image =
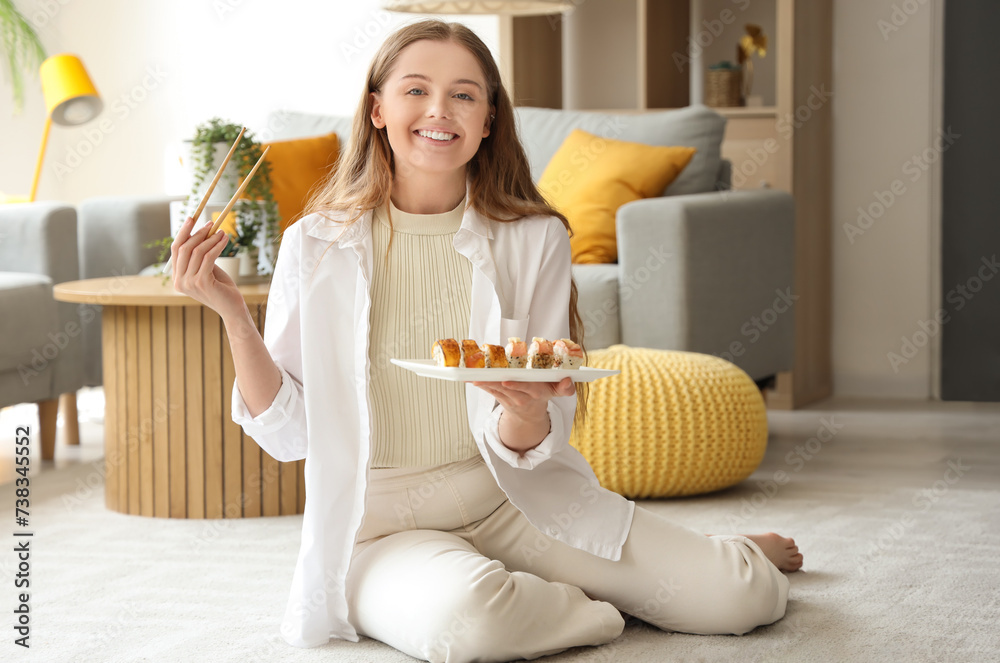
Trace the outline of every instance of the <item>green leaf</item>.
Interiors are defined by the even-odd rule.
[[[0,0],[0,49],[4,59],[4,63],[13,91],[14,114],[18,114],[23,110],[24,94],[24,72],[30,72],[36,76],[41,63],[46,57],[46,52],[37,34],[31,25],[13,4],[13,0]]]

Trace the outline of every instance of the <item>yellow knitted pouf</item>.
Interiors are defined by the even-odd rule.
[[[590,383],[586,423],[574,429],[570,442],[586,457],[604,487],[630,498],[681,496],[710,492],[731,486],[748,477],[760,465],[767,443],[766,408],[757,386],[746,373],[726,360],[706,354],[638,348],[617,345],[588,353],[588,367],[621,370],[621,374]]]

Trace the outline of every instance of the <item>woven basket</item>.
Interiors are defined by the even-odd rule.
[[[764,401],[754,381],[738,367],[718,357],[696,353],[643,349],[617,345],[588,353],[588,367],[622,370],[620,375],[596,381],[590,385],[586,424],[574,429],[570,441],[590,463],[603,487],[630,498],[644,498],[692,495],[723,489],[746,479],[759,466],[767,445],[767,422]]]
[[[706,77],[705,102],[708,107],[736,107],[742,105],[741,89],[742,85],[742,72],[738,70],[719,69],[719,70],[708,70]]]

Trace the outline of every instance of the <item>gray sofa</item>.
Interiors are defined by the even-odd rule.
[[[791,368],[794,317],[789,311],[793,294],[793,244],[794,204],[790,194],[773,190],[729,191],[729,165],[720,155],[726,120],[706,106],[695,106],[682,109],[639,114],[609,114],[529,108],[516,108],[518,126],[535,181],[573,127],[606,137],[655,145],[686,145],[698,149],[690,164],[660,197],[628,203],[618,210],[616,222],[619,261],[615,265],[573,265],[588,350],[616,344],[721,355],[759,381]],[[111,237],[121,244],[136,247],[143,241],[169,234],[168,199],[142,199],[142,206],[115,198],[85,202],[80,210],[83,241],[102,247]],[[337,132],[344,143],[349,135],[350,117],[281,111],[273,113],[255,133],[265,140],[281,140]],[[101,265],[86,256],[87,276],[104,276],[124,264]],[[99,357],[99,343],[89,338],[88,355]],[[123,256],[139,254],[131,249],[122,251]]]
[[[53,297],[53,285],[78,278],[77,215],[73,207],[53,201],[5,205],[0,205],[0,364],[0,407],[23,403],[38,403],[40,430],[32,430],[32,440],[41,442],[43,459],[50,460],[54,455],[58,399],[64,395],[71,400],[71,409],[65,412],[67,436],[70,442],[79,442],[75,406],[75,393],[83,384],[80,317],[75,304],[57,302]]]

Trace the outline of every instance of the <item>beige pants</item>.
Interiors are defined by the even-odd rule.
[[[503,661],[535,658],[576,646],[604,644],[621,635],[624,625],[620,610],[666,630],[705,634],[720,633],[741,634],[783,617],[789,583],[753,542],[741,536],[703,536],[637,506],[620,561],[610,561],[563,544],[538,531],[504,497],[481,457],[433,468],[372,469],[365,517],[346,586],[352,624],[362,635],[382,641],[414,657],[434,662]]]

